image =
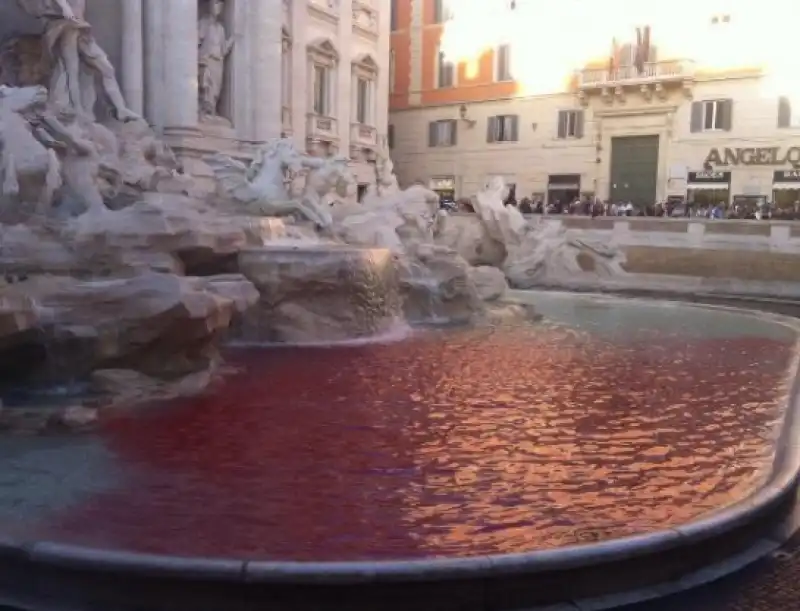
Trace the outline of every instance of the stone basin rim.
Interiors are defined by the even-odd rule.
[[[752,494],[723,509],[709,513],[679,526],[600,542],[535,551],[467,557],[402,560],[305,562],[301,561],[268,561],[205,557],[190,557],[112,550],[46,541],[17,542],[0,537],[0,561],[20,562],[35,570],[36,566],[124,575],[169,578],[190,582],[199,580],[220,582],[343,585],[376,582],[421,582],[443,580],[467,580],[528,573],[532,574],[583,568],[644,557],[722,537],[735,529],[754,522],[795,494],[800,475],[800,355],[796,350],[791,368],[794,378],[771,472],[765,483]],[[800,335],[800,321],[788,316],[760,312],[751,309],[686,302],[674,298],[663,300],[691,307],[726,311],[759,317],[789,327]],[[591,293],[604,300],[654,301],[650,298],[622,297]],[[518,302],[518,296],[534,294],[539,291],[511,291],[508,301]]]

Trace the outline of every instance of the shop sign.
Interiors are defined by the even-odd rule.
[[[773,182],[777,183],[784,182],[796,182],[800,183],[800,170],[776,170],[774,174]]]
[[[705,163],[715,166],[774,166],[789,165],[800,170],[800,146],[785,148],[773,147],[717,148],[712,148],[707,155]]]
[[[455,179],[452,177],[442,177],[438,178],[432,178],[430,182],[430,189],[435,191],[440,190],[454,190],[455,186]]]
[[[688,179],[688,183],[713,183],[726,184],[730,183],[731,176],[731,172],[723,171],[702,171],[698,172],[689,172]]]

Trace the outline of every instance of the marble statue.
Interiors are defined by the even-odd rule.
[[[45,210],[52,204],[54,192],[61,186],[61,165],[54,151],[46,147],[41,140],[48,140],[35,125],[46,111],[48,93],[46,88],[38,86],[20,88],[0,86],[0,139],[2,143],[0,162],[2,169],[2,198],[13,198],[17,204],[21,197],[35,204],[37,210]]]
[[[273,139],[259,149],[254,160],[249,166],[226,155],[218,153],[204,158],[215,176],[219,191],[232,200],[242,205],[253,214],[264,216],[297,216],[312,222],[320,228],[329,228],[332,220],[329,211],[321,200],[320,191],[328,192],[345,178],[341,170],[341,163],[315,158],[298,152],[290,139]],[[301,198],[292,197],[287,188],[287,172],[300,174],[309,171],[312,178]]]
[[[50,94],[53,101],[70,105],[80,114],[92,117],[95,98],[94,82],[98,76],[104,91],[113,107],[115,116],[120,121],[130,121],[139,117],[127,107],[117,81],[115,71],[106,54],[94,38],[90,24],[86,19],[86,0],[17,0],[24,11],[44,22],[45,30],[43,38],[46,48],[55,61],[50,80]]]
[[[496,176],[474,197],[472,203],[480,223],[477,234],[460,232],[454,227],[452,231],[445,231],[438,241],[457,250],[473,265],[492,265],[502,269],[512,287],[526,289],[541,284],[568,282],[584,274],[605,278],[624,275],[624,253],[618,248],[591,240],[575,238],[557,224],[543,222],[535,226],[527,222],[516,207],[503,205],[508,191],[502,178]],[[485,261],[486,253],[498,253],[494,260]]]
[[[345,200],[349,195],[355,181],[349,170],[349,159],[340,156],[328,158],[313,157],[305,155],[302,159],[301,164],[304,169],[310,170],[306,177],[306,183],[302,195],[302,201],[304,208],[317,210],[323,218],[323,222],[318,224],[326,228],[332,226],[333,220],[325,201],[326,196],[334,195]]]
[[[397,178],[394,172],[394,165],[387,151],[381,151],[378,155],[375,166],[376,168],[376,183],[378,195],[383,196],[396,194],[400,191]]]
[[[223,4],[221,0],[210,0],[208,6],[208,13],[201,18],[198,25],[198,51],[199,79],[198,86],[201,117],[217,117],[220,98],[224,84],[225,62],[234,45],[234,38],[227,36],[222,20]]]
[[[76,111],[70,107],[63,107],[59,112],[57,117],[47,113],[40,116],[38,122],[38,137],[42,143],[56,151],[61,163],[61,177],[68,196],[74,199],[85,212],[96,214],[107,212],[101,188],[101,179],[107,180],[117,188],[121,185],[121,175],[116,167],[105,162],[99,148],[78,123]]]

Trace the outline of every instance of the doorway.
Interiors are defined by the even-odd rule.
[[[364,198],[367,193],[369,185],[364,183],[359,183],[357,186],[357,202],[362,203]]]
[[[659,135],[649,135],[645,136],[617,137],[611,139],[610,198],[613,203],[630,202],[638,206],[650,206],[656,202],[659,146]]]

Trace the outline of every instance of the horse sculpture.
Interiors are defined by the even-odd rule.
[[[251,213],[266,216],[285,216],[294,215],[312,222],[321,229],[329,229],[333,222],[329,209],[321,199],[332,190],[342,191],[348,182],[347,160],[342,158],[331,160],[312,157],[298,152],[289,139],[276,139],[269,142],[256,153],[256,157],[249,166],[223,154],[216,154],[205,158],[206,163],[211,167],[220,190],[229,198],[244,205]],[[293,198],[287,188],[287,172],[298,174],[310,170],[302,197]]]

